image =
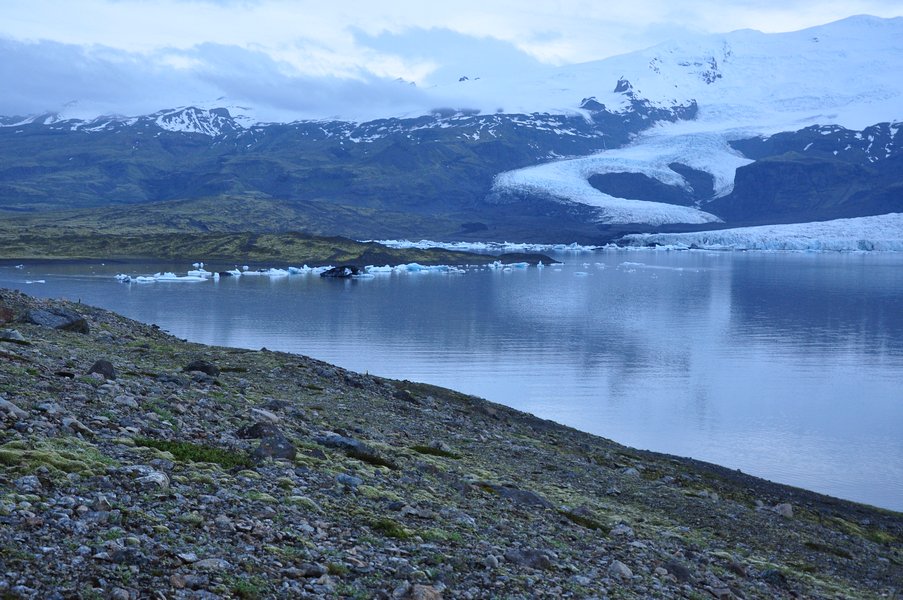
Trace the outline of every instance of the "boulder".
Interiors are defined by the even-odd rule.
[[[296,457],[297,451],[294,445],[286,438],[280,434],[263,438],[258,447],[252,452],[251,458],[257,462],[261,462],[267,458],[292,460]]]
[[[200,372],[212,377],[217,377],[220,373],[220,369],[215,365],[206,361],[198,359],[191,362],[183,368],[183,372]]]
[[[609,567],[609,573],[611,576],[623,579],[629,579],[633,577],[633,574],[630,568],[622,562],[618,560],[614,560]]]
[[[506,551],[504,556],[507,562],[521,566],[536,569],[551,569],[553,564],[549,553],[543,550],[531,549],[513,549]]]
[[[90,328],[88,322],[80,315],[74,312],[60,308],[53,308],[49,309],[35,309],[27,311],[23,319],[24,322],[34,324],[39,326],[85,334],[90,333]]]
[[[12,329],[5,329],[0,331],[0,341],[20,344],[27,345],[28,343],[22,334],[16,330]]]
[[[269,437],[284,437],[284,435],[277,426],[270,422],[258,422],[252,425],[246,425],[239,428],[236,432],[236,436],[242,439],[261,439]]]
[[[91,366],[87,373],[88,374],[96,373],[102,375],[107,380],[116,380],[116,374],[115,369],[111,362],[103,359],[99,359]]]
[[[13,403],[0,396],[0,413],[4,413],[16,420],[22,419],[27,417],[28,413]]]

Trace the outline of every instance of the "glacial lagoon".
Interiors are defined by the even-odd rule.
[[[33,262],[0,264],[0,285],[36,295],[80,300],[159,326],[177,336],[209,344],[302,353],[361,372],[431,383],[467,392],[633,446],[713,462],[776,481],[882,507],[903,510],[903,253],[802,253],[608,250],[552,254],[565,264],[540,268],[468,268],[463,272],[396,270],[361,279],[329,280],[310,274],[224,277],[217,280],[122,283],[115,274],[147,275],[166,270],[186,274],[191,264]],[[233,269],[236,264],[207,264],[209,270]]]

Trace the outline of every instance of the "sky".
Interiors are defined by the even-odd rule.
[[[24,115],[55,111],[81,118],[103,114],[141,115],[164,108],[194,104],[250,105],[277,119],[341,116],[363,103],[375,111],[415,112],[437,102],[437,91],[463,77],[490,77],[603,59],[696,33],[721,33],[748,28],[768,32],[793,31],[859,14],[892,17],[903,15],[903,0],[658,0],[603,2],[591,0],[462,0],[438,3],[419,0],[335,0],[331,2],[300,0],[3,0],[0,24],[0,115]]]

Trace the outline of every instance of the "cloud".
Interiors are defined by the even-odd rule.
[[[423,112],[438,102],[416,86],[363,73],[353,78],[300,75],[290,66],[275,60],[266,52],[216,44],[205,44],[186,50],[168,48],[154,53],[132,53],[101,46],[85,47],[54,42],[27,43],[0,39],[0,80],[19,82],[0,95],[0,115],[20,115],[63,111],[66,116],[85,118],[103,114],[144,114],[171,107],[207,103],[222,96],[230,104],[254,106],[261,119],[286,120],[332,116],[350,117],[386,113]]]
[[[634,0],[629,3],[602,3],[591,0],[562,0],[554,3],[525,0],[458,0],[453,3],[426,3],[421,0],[346,0],[329,3],[311,0],[5,0],[0,25],[0,75],[6,83],[0,99],[0,114],[37,112],[55,109],[75,99],[83,111],[134,113],[224,97],[281,111],[327,115],[343,114],[363,104],[393,108],[393,112],[419,111],[442,103],[433,90],[466,75],[471,78],[529,71],[542,66],[583,62],[644,48],[690,32],[723,32],[746,27],[772,31],[800,29],[863,12],[889,17],[903,14],[903,0],[688,0],[677,7],[669,0]],[[416,87],[400,84],[397,79],[417,83]]]
[[[0,97],[0,115],[18,115],[60,111],[63,106],[76,102],[93,114],[132,111],[150,112],[184,94],[201,97],[213,92],[211,88],[193,79],[182,77],[175,71],[158,66],[152,58],[103,47],[83,47],[47,41],[35,43],[25,43],[0,39],[0,81],[17,83],[13,85],[6,84],[4,93]]]
[[[514,72],[532,71],[543,66],[537,59],[508,42],[490,37],[476,37],[459,33],[448,29],[425,29],[415,28],[396,33],[386,32],[373,36],[361,31],[354,32],[356,42],[379,53],[410,57],[416,57],[417,61],[435,66],[419,80],[425,85],[447,84],[465,76],[471,78],[505,75]]]

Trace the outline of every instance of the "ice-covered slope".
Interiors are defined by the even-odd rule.
[[[668,185],[684,187],[690,184],[667,165],[676,162],[713,175],[715,198],[731,192],[735,169],[749,162],[728,146],[730,140],[799,129],[814,124],[833,124],[855,129],[903,118],[903,18],[887,20],[862,16],[794,33],[768,34],[746,30],[673,42],[632,54],[562,69],[549,79],[549,94],[521,90],[521,96],[554,108],[558,95],[591,89],[595,83],[620,81],[616,89],[596,95],[596,100],[609,107],[619,106],[632,97],[663,105],[695,100],[699,107],[696,119],[664,124],[637,138],[631,146],[594,155],[531,167],[498,175],[494,192],[517,196],[525,193],[598,208],[598,221],[605,223],[645,222],[650,224],[706,222],[706,213],[633,199],[616,199],[593,188],[586,180],[593,175],[617,172],[640,173]]]
[[[808,125],[833,123],[857,129],[900,115],[903,81],[899,76],[903,62],[903,18],[887,19],[859,16],[791,33],[767,34],[749,29],[718,35],[690,36],[637,52],[592,62],[520,74],[507,78],[469,80],[435,88],[436,95],[456,97],[461,104],[491,112],[502,106],[505,112],[564,112],[578,110],[578,99],[590,96],[610,108],[627,105],[625,94],[614,91],[619,78],[628,81],[633,94],[664,106],[695,99],[701,108],[697,123],[701,130],[749,127],[758,132],[798,129]]]
[[[818,222],[763,226],[691,233],[669,234],[633,234],[623,237],[620,242],[629,246],[661,246],[683,248],[746,250],[844,251],[903,251],[903,212],[883,215]]]

